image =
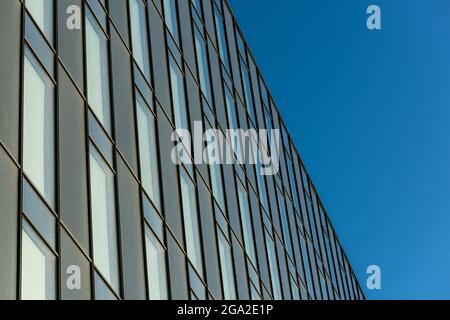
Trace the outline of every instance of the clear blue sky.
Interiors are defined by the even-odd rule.
[[[364,291],[369,299],[450,299],[450,0],[344,0],[229,0],[240,25],[319,192],[361,283],[365,287],[367,265],[376,264],[382,267],[382,291]],[[372,4],[380,5],[382,12],[382,31],[369,31],[366,27],[366,8]]]

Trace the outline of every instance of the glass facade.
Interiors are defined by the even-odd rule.
[[[0,81],[0,91],[5,102],[0,107],[0,119],[7,119],[7,130],[0,126],[0,249],[0,299],[96,299],[100,300],[145,299],[157,300],[174,299],[257,300],[364,299],[364,295],[328,216],[226,0],[9,0],[0,2],[0,21],[5,28],[0,28],[0,41],[9,43],[0,47],[3,69],[11,75]],[[171,157],[175,143],[171,140],[172,132],[180,128],[192,130],[196,121],[201,121],[204,129],[280,129],[280,171],[274,176],[261,175],[262,165],[175,164]],[[68,28],[69,6],[79,6],[80,28]],[[75,290],[68,284],[74,269],[79,271],[81,289]],[[272,143],[270,139],[257,142],[269,153]],[[245,143],[235,138],[229,144],[244,149]],[[190,156],[196,149],[185,146]]]

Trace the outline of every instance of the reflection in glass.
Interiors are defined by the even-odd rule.
[[[146,226],[145,236],[146,238],[146,246],[147,268],[148,283],[150,299],[153,300],[164,300],[168,298],[167,291],[166,269],[165,254],[165,250],[157,239],[152,232],[148,226]]]
[[[130,21],[131,23],[132,43],[133,55],[137,63],[148,79],[150,76],[149,53],[148,47],[147,28],[147,23],[145,7],[141,0],[130,0],[130,13],[131,17]]]
[[[225,300],[235,300],[236,298],[235,282],[234,278],[233,265],[231,253],[231,249],[230,245],[220,230],[219,229],[217,233],[218,235],[219,251],[221,267],[222,281],[223,279],[224,296]]]
[[[280,280],[277,260],[274,243],[266,230],[266,246],[268,254],[269,265],[271,274],[271,279],[273,291],[273,295],[275,300],[281,300],[282,298],[281,290],[280,285]]]
[[[31,15],[38,26],[44,34],[51,44],[53,41],[53,0],[26,0],[25,3],[27,9]]]
[[[214,13],[215,15],[215,21],[217,32],[218,40],[218,44],[220,57],[223,63],[228,70],[229,66],[229,61],[228,52],[227,48],[225,31],[223,18],[217,8],[215,7]]]
[[[139,146],[141,173],[141,178],[143,186],[146,191],[155,205],[160,209],[160,199],[157,154],[156,147],[156,141],[155,118],[138,92],[136,96]]]
[[[22,257],[21,264],[21,300],[53,300],[56,296],[56,259],[51,251],[32,228],[26,220],[23,220],[22,235],[22,249],[21,253]]]
[[[23,161],[24,171],[38,189],[51,205],[54,205],[55,197],[55,153],[54,149],[55,145],[54,138],[54,85],[30,51],[27,48],[25,52],[24,69],[24,105],[23,154]]]
[[[244,188],[244,187],[240,181],[238,181],[238,187],[239,203],[241,220],[244,238],[245,247],[247,254],[254,265],[257,265],[256,260],[255,249],[253,235],[253,231],[251,214],[249,209],[248,196]]]
[[[172,96],[174,112],[174,117],[175,125],[177,129],[189,129],[187,115],[185,95],[183,76],[174,59],[170,55],[169,59],[170,69],[170,75],[172,91]]]
[[[88,98],[88,102],[93,111],[107,131],[111,131],[110,99],[108,62],[107,45],[107,38],[91,13],[87,9],[86,30],[87,72]]]
[[[182,194],[183,214],[186,240],[187,254],[189,259],[197,271],[202,275],[202,264],[201,243],[200,238],[198,218],[196,199],[194,186],[186,171],[182,169],[180,172],[181,188]]]
[[[208,62],[207,55],[206,45],[198,29],[195,29],[195,42],[197,58],[197,62],[199,70],[199,74],[200,86],[203,93],[208,103],[212,104],[211,91],[211,87],[209,75],[209,66]]]
[[[115,205],[114,186],[114,176],[110,169],[97,151],[91,145],[90,150],[90,173],[91,195],[91,202],[94,261],[95,264],[104,277],[108,280],[115,290],[118,291],[119,287],[118,252],[117,245],[117,235]]]
[[[177,11],[177,5],[176,0],[164,0],[164,10],[165,20],[169,30],[176,42],[179,38],[178,32]]]

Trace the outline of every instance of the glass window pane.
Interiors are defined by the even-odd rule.
[[[201,245],[199,229],[197,207],[195,191],[194,186],[187,173],[183,168],[180,172],[181,187],[182,195],[183,212],[187,251],[188,257],[191,262],[197,271],[202,275],[202,260]]]
[[[223,63],[228,70],[229,67],[229,61],[226,37],[224,26],[224,21],[219,11],[215,5],[215,22],[217,31],[218,41],[219,52],[221,59]]]
[[[238,181],[238,187],[239,201],[241,221],[243,230],[244,240],[245,247],[247,254],[254,265],[257,265],[256,260],[255,249],[253,235],[253,230],[251,214],[249,208],[248,197],[247,193],[244,189],[244,187],[240,181]]]
[[[148,226],[146,226],[146,246],[147,268],[148,283],[150,299],[153,300],[164,300],[168,298],[167,290],[166,267],[165,254],[165,250],[156,238]]]
[[[92,227],[93,235],[94,262],[102,274],[110,283],[117,292],[119,288],[118,253],[117,244],[117,236],[114,189],[114,176],[98,152],[91,146],[90,149],[90,173],[91,195]]]
[[[107,45],[107,38],[95,20],[95,19],[88,9],[87,11],[86,30],[87,71],[88,93],[88,102],[93,111],[107,131],[111,131],[110,99],[108,62]]]
[[[118,300],[117,299],[115,295],[98,274],[99,273],[95,272],[94,277],[95,296],[95,300],[106,301]]]
[[[150,77],[149,52],[148,48],[147,23],[145,7],[141,0],[130,0],[130,8],[132,40],[133,55],[137,63],[141,69],[148,78]]]
[[[160,198],[157,154],[156,145],[155,118],[140,95],[137,92],[136,96],[138,128],[141,175],[142,184],[144,188],[157,208],[160,209]]]
[[[24,127],[23,131],[24,137],[23,147],[24,157],[23,162],[24,170],[33,183],[47,200],[50,205],[54,206],[55,198],[55,176],[54,169],[55,165],[54,136],[54,85],[46,74],[28,48],[25,52],[24,73]]]
[[[164,12],[166,24],[168,28],[175,40],[175,41],[179,41],[177,16],[177,12],[176,1],[178,0],[164,0]]]
[[[282,224],[284,244],[285,244],[287,251],[291,258],[293,257],[293,254],[291,241],[290,234],[289,225],[286,208],[285,205],[285,199],[281,192],[277,187],[278,191],[278,200],[279,210],[281,218]]]
[[[282,298],[280,284],[280,280],[277,260],[274,243],[273,242],[268,233],[266,229],[266,244],[268,255],[272,286],[273,290],[273,296],[275,300],[281,300]]]
[[[23,219],[22,239],[21,294],[21,300],[53,300],[56,296],[56,259],[51,251],[39,237],[28,223]]]
[[[232,258],[231,253],[231,248],[229,244],[220,230],[219,229],[217,233],[218,235],[219,251],[221,267],[222,279],[223,280],[224,296],[225,300],[235,300],[236,298],[235,284],[233,266]]]
[[[177,129],[189,129],[187,115],[184,85],[183,76],[174,59],[170,55],[169,59],[170,69],[170,73],[172,92],[172,96],[174,112],[174,117],[175,125]]]
[[[25,4],[27,9],[30,13],[38,26],[50,42],[51,44],[53,41],[53,0],[26,0]]]
[[[198,29],[195,29],[195,41],[197,58],[197,62],[199,70],[199,74],[200,86],[202,91],[208,102],[208,103],[212,104],[211,95],[211,87],[209,75],[209,68],[207,56],[206,45]]]
[[[240,60],[241,70],[241,75],[243,80],[246,105],[250,118],[255,125],[255,119],[253,102],[252,89],[249,76],[249,73],[244,61],[243,62],[242,56]]]

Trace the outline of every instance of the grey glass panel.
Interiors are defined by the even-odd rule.
[[[139,188],[138,183],[120,156],[117,159],[118,193],[118,200],[119,208],[118,213],[120,217],[119,221],[120,225],[120,245],[121,259],[120,258],[123,288],[122,292],[124,300],[142,300],[146,298],[144,250],[142,217],[141,212]]]
[[[138,165],[137,152],[137,142],[135,122],[136,121],[133,94],[131,60],[129,53],[114,29],[111,29],[110,33],[111,53],[111,64],[112,74],[118,76],[113,76],[112,83],[113,90],[115,130],[115,137],[117,146],[134,173],[136,174]]]
[[[119,273],[118,262],[117,235],[114,188],[114,176],[104,161],[96,150],[91,145],[90,150],[90,174],[91,196],[92,229],[94,262],[104,276],[117,291],[119,288]]]
[[[77,6],[81,9],[81,0],[58,0],[58,53],[78,87],[83,91],[84,85],[84,72],[83,65],[84,61],[83,46],[83,34],[82,30],[67,28],[68,19],[72,22],[74,21],[68,17],[67,11],[69,8],[73,10],[73,6]],[[71,11],[71,13],[75,13],[78,11]]]
[[[21,25],[19,22],[21,19],[21,3],[16,1],[0,1],[0,43],[5,44],[1,46],[0,55],[0,74],[9,76],[4,76],[0,77],[0,97],[2,97],[2,102],[0,105],[0,140],[6,147],[16,160],[19,158],[19,109],[20,87],[21,79],[20,74],[21,60],[20,47],[22,42],[21,35]]]
[[[165,251],[160,243],[148,226],[146,226],[145,230],[147,265],[148,286],[149,290],[149,298],[152,300],[164,300],[168,298],[167,286],[166,269]]]
[[[60,273],[61,281],[61,299],[66,300],[87,300],[91,299],[91,280],[90,263],[64,229],[61,229],[61,275]]]
[[[56,296],[56,258],[51,251],[39,237],[29,224],[23,219],[22,238],[21,283],[21,300],[53,300]]]
[[[59,137],[58,141],[59,163],[59,212],[62,220],[84,249],[88,251],[89,247],[88,195],[87,188],[88,183],[87,178],[85,118],[85,106],[84,101],[61,66],[59,68],[59,84],[58,88],[59,92],[58,98],[59,104]]]
[[[55,202],[55,179],[54,122],[54,86],[37,61],[30,51],[26,49],[25,53],[24,72],[24,120],[23,137],[24,141],[23,150],[23,162],[24,170],[34,184],[45,197],[49,204],[54,206]]]
[[[171,293],[171,299],[178,300],[184,300],[188,299],[187,275],[186,272],[186,261],[184,253],[181,249],[177,244],[175,240],[169,232],[167,238],[168,256],[170,277]]]
[[[7,155],[1,146],[0,149],[0,175],[1,179],[0,188],[0,268],[0,300],[12,300],[17,298],[16,294],[17,274],[17,258],[18,226],[17,228],[18,214],[18,169]],[[0,3],[0,8],[3,6]]]

